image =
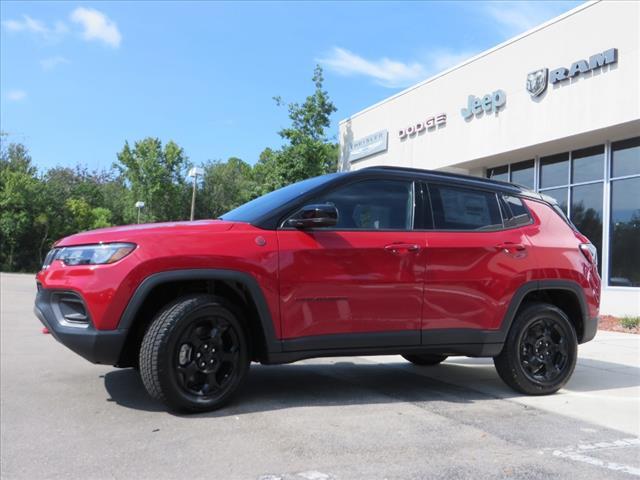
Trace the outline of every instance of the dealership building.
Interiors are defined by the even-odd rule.
[[[529,31],[363,110],[340,122],[340,170],[352,170],[377,165],[389,165],[456,172],[515,182],[555,198],[577,226],[598,247],[602,280],[602,313],[616,315],[640,315],[640,1],[618,2],[603,1],[587,3]]]

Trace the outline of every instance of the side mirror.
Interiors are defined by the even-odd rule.
[[[335,206],[328,204],[312,204],[305,206],[293,215],[287,222],[288,226],[300,229],[319,227],[329,227],[337,225],[338,212]]]

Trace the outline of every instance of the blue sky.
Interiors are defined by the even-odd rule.
[[[421,3],[375,2],[230,3],[216,2],[40,2],[0,2],[0,128],[9,134],[9,141],[25,142],[40,170],[59,165],[83,164],[92,168],[109,168],[125,142],[153,136],[179,143],[194,163],[237,156],[253,165],[264,147],[278,148],[282,143],[276,132],[287,124],[286,109],[277,107],[271,97],[279,94],[286,101],[302,101],[313,89],[310,79],[316,63],[325,68],[325,86],[339,111],[333,117],[332,134],[336,136],[338,121],[405,88],[574,7],[582,2],[427,2]]]

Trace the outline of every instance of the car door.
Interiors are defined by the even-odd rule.
[[[329,228],[295,229],[283,225],[278,231],[279,253],[279,281],[281,304],[281,326],[284,338],[283,347],[288,350],[403,345],[419,345],[423,294],[425,237],[423,232],[414,231],[416,193],[413,181],[402,179],[379,179],[361,180],[338,187],[307,202],[313,204],[332,203],[338,211],[337,225]]]
[[[429,189],[434,229],[426,233],[427,246],[424,307],[422,327],[424,344],[437,342],[439,329],[464,329],[493,330],[499,328],[511,298],[517,288],[528,280],[534,265],[526,228],[532,222],[528,211],[519,198],[485,190],[449,185],[430,184]],[[511,212],[508,201],[512,201],[515,214]]]

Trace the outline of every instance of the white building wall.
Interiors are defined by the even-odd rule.
[[[587,4],[477,56],[466,62],[356,114],[340,123],[341,165],[346,170],[381,164],[436,169],[478,160],[543,144],[549,149],[554,149],[550,142],[626,124],[626,130],[640,131],[640,1],[619,2],[604,1]],[[526,74],[540,68],[570,67],[574,62],[610,48],[618,48],[618,63],[549,87],[540,97],[532,98],[525,88]],[[467,105],[467,95],[483,96],[500,89],[507,94],[506,105],[496,113],[465,121],[459,111]],[[350,164],[346,154],[349,143],[383,129],[389,130],[388,150]],[[447,113],[446,126],[402,139],[398,138],[398,130],[439,113]]]

